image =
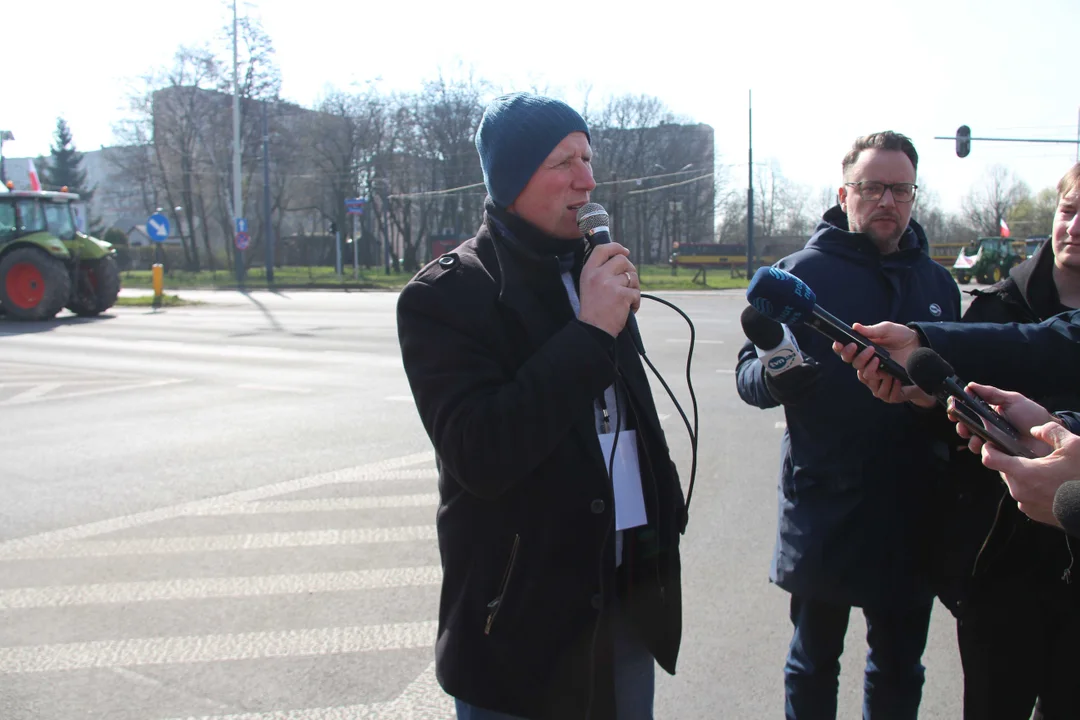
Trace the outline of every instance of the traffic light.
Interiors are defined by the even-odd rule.
[[[956,135],[956,155],[961,158],[967,157],[970,152],[971,140],[971,131],[968,125],[963,125],[958,128]]]

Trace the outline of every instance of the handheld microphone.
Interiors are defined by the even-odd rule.
[[[1080,480],[1072,480],[1062,484],[1055,493],[1052,509],[1054,516],[1068,535],[1080,538]]]
[[[767,375],[772,376],[779,375],[803,364],[803,359],[795,339],[787,327],[763,315],[749,304],[743,311],[740,318],[742,327],[745,335],[755,347]]]
[[[907,370],[914,383],[925,392],[935,397],[941,405],[946,405],[949,397],[953,397],[956,413],[970,430],[984,440],[992,443],[1010,455],[1031,458],[1036,456],[1020,442],[1020,432],[984,401],[965,390],[962,382],[956,377],[950,364],[930,348],[918,348],[910,356],[907,363]]]
[[[790,273],[775,267],[762,267],[756,272],[747,289],[746,298],[760,313],[778,322],[790,324],[805,323],[833,341],[846,345],[853,343],[862,351],[873,346],[882,370],[906,385],[912,384],[904,367],[891,358],[888,352],[863,336],[816,304],[816,295],[803,281]]]
[[[603,207],[596,203],[586,203],[577,211],[577,223],[580,231],[592,247],[611,242],[609,227],[610,222],[609,215]],[[627,326],[638,353],[643,356],[646,354],[637,325],[635,314],[631,311],[628,316]]]

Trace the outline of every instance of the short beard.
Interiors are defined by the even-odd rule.
[[[896,252],[898,249],[900,239],[902,238],[906,228],[900,228],[898,233],[883,237],[872,230],[865,233],[877,247],[882,255],[887,255]]]

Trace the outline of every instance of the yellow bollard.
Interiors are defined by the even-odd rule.
[[[163,287],[163,265],[159,263],[152,264],[152,281],[154,293],[153,304],[154,309],[160,307],[162,303]]]

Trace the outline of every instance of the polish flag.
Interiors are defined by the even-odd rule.
[[[41,191],[42,189],[41,183],[32,159],[27,158],[28,166],[28,172],[30,183],[30,189],[33,191]]]
[[[1001,236],[1006,238],[1010,237],[1010,231],[1008,226],[1006,223],[1004,218],[1000,219]]]

